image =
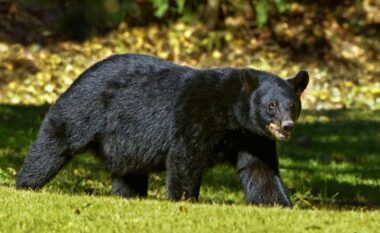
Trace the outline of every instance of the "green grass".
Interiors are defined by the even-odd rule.
[[[144,231],[159,229],[164,233],[177,228],[179,232],[213,231],[218,230],[227,232],[272,231],[284,232],[319,231],[338,232],[342,230],[356,232],[374,232],[375,227],[380,227],[380,213],[374,209],[380,209],[380,116],[379,112],[363,110],[315,111],[304,111],[292,140],[279,145],[281,174],[295,204],[295,210],[291,211],[274,208],[259,208],[246,205],[233,167],[218,166],[207,174],[202,185],[200,201],[196,204],[184,203],[173,203],[166,201],[165,179],[164,174],[155,174],[151,176],[148,200],[139,200],[125,201],[111,195],[111,180],[98,161],[87,154],[75,158],[39,193],[14,191],[14,176],[34,139],[42,119],[48,107],[0,105],[0,231],[9,232],[34,230],[38,231],[57,230],[70,232],[74,230],[81,231],[123,231],[144,229]]]
[[[299,210],[290,210],[275,208],[263,208],[241,205],[203,204],[193,204],[184,202],[172,203],[167,201],[147,200],[125,200],[114,197],[99,197],[82,195],[76,196],[64,194],[40,193],[35,193],[23,191],[15,191],[10,188],[0,188],[0,202],[2,207],[0,213],[0,232],[132,232],[262,232],[376,232],[379,227],[380,211],[364,211]]]

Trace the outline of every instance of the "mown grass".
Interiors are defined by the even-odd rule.
[[[202,203],[194,204],[185,202],[173,203],[167,201],[147,200],[125,200],[114,197],[104,196],[99,197],[83,195],[72,195],[52,193],[35,193],[23,191],[16,191],[11,188],[0,187],[0,201],[1,205],[0,218],[0,232],[156,232],[273,232],[377,232],[379,225],[380,211],[364,211],[300,210],[291,210],[275,208],[263,208],[241,205],[206,204]]]
[[[21,165],[30,145],[34,139],[48,106],[20,106],[0,105],[0,187],[0,231],[8,232],[27,231],[88,231],[143,231],[165,232],[172,231],[183,232],[214,231],[219,230],[227,232],[273,231],[284,232],[319,231],[338,232],[342,230],[356,232],[374,232],[379,226],[380,215],[378,210],[380,206],[380,159],[380,112],[357,110],[322,111],[304,111],[291,141],[279,144],[281,171],[285,183],[288,188],[296,210],[292,211],[273,208],[259,208],[246,205],[233,167],[218,166],[208,173],[202,185],[200,202],[196,204],[184,203],[173,203],[166,201],[165,179],[164,174],[155,174],[151,176],[148,200],[139,200],[125,201],[111,195],[111,180],[99,162],[88,154],[76,157],[39,193],[19,191],[14,190],[14,176]]]

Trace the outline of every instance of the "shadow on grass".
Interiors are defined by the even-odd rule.
[[[21,166],[24,155],[28,148],[34,139],[40,124],[49,106],[22,106],[0,105],[0,168],[9,167],[17,168]],[[8,156],[4,156],[7,152],[12,153]]]
[[[338,111],[305,111],[298,124],[295,135],[291,141],[279,144],[279,152],[283,179],[293,197],[293,200],[301,206],[305,199],[312,205],[330,208],[352,208],[356,207],[375,208],[380,208],[380,197],[379,193],[380,177],[380,126],[380,116],[379,112],[352,110],[340,110]],[[14,174],[20,167],[30,145],[34,140],[41,122],[49,106],[22,106],[0,105],[0,184],[10,186],[14,184]],[[91,156],[78,156],[64,169],[59,174],[47,187],[48,190],[70,193],[110,194],[110,179],[100,163]],[[233,168],[218,166],[206,175],[202,188],[202,201],[208,203],[242,203],[241,196],[241,187],[237,181],[237,177]],[[151,177],[151,193],[155,193],[152,198],[165,198],[164,177],[162,173]]]

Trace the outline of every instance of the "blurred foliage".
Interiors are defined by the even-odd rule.
[[[259,27],[261,27],[266,24],[268,20],[269,10],[270,5],[271,1],[267,0],[256,0],[256,4],[254,6],[256,15],[257,25]],[[287,6],[285,2],[285,0],[275,0],[273,1],[279,13],[283,13],[287,10]]]
[[[239,0],[233,1],[211,0],[204,1],[198,0],[189,1],[183,0],[87,0],[80,1],[74,0],[0,0],[0,17],[5,19],[0,24],[4,30],[11,34],[12,39],[27,43],[32,41],[45,42],[52,38],[68,38],[82,40],[90,36],[116,29],[120,23],[127,22],[131,26],[145,26],[152,23],[167,25],[179,21],[189,24],[202,23],[207,26],[209,30],[222,29],[233,27],[260,28],[267,25],[271,32],[279,37],[283,37],[278,27],[292,27],[294,33],[306,31],[311,37],[307,39],[307,44],[324,36],[321,29],[328,20],[339,21],[345,28],[354,29],[358,32],[362,29],[368,31],[366,26],[380,24],[379,8],[380,2],[376,0],[351,1],[325,0],[316,1],[298,0]],[[22,29],[14,35],[10,32],[15,29]],[[35,33],[28,35],[32,30],[26,26],[32,26]],[[298,43],[305,38],[298,39]],[[0,34],[0,38],[6,36]]]
[[[142,0],[134,1],[112,0],[86,0],[82,1],[68,0],[0,0],[0,72],[0,103],[33,104],[53,103],[59,94],[66,90],[76,77],[93,63],[112,54],[129,52],[148,53],[179,63],[199,67],[227,66],[244,67],[248,66],[273,72],[285,77],[290,77],[301,69],[309,70],[311,77],[311,84],[304,96],[305,106],[309,108],[342,108],[359,107],[373,109],[380,109],[380,29],[380,4],[378,0],[349,1],[308,1],[262,0],[252,1],[244,0],[230,1],[210,0],[206,1],[164,0]],[[73,37],[84,41],[80,42],[66,40]]]

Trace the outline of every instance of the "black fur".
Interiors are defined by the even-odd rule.
[[[236,165],[248,202],[258,204],[277,204],[290,207],[291,203],[280,179],[275,138],[267,126],[271,123],[279,124],[284,120],[296,121],[301,109],[299,94],[307,86],[308,76],[302,72],[290,81],[283,80],[274,75],[257,70],[226,68],[200,70],[174,64],[151,56],[131,54],[113,56],[94,65],[81,75],[51,108],[44,119],[37,138],[17,175],[16,184],[17,188],[39,189],[56,175],[61,168],[75,155],[89,148],[100,158],[113,177],[113,191],[123,197],[146,196],[148,187],[148,175],[153,172],[166,170],[169,199],[178,200],[182,198],[197,200],[202,179],[207,170],[216,164],[225,162]],[[272,105],[276,101],[276,110]],[[284,135],[288,132],[281,131]]]

